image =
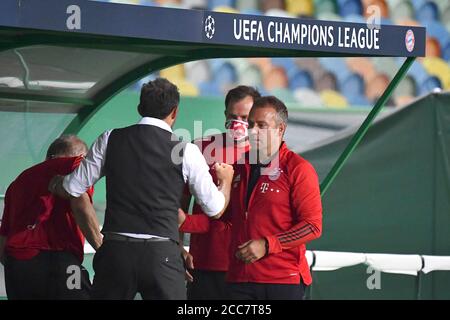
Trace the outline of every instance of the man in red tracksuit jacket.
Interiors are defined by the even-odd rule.
[[[192,277],[187,286],[187,296],[189,300],[214,299],[229,299],[226,288],[225,276],[229,262],[229,247],[231,231],[230,215],[229,208],[219,220],[210,220],[202,211],[199,205],[195,204],[193,208],[193,214],[187,218],[180,228],[181,232],[191,233],[189,253],[184,253]],[[238,86],[227,93],[225,100],[226,133],[210,136],[194,141],[202,152],[208,164],[212,166],[215,162],[231,164],[238,162],[242,155],[249,150],[247,130],[247,118],[254,100],[260,96],[259,92],[254,88],[246,86]],[[214,170],[209,171],[215,181],[217,181]]]
[[[249,136],[251,149],[246,158],[246,164],[236,164],[230,203],[232,213],[231,218],[232,229],[230,251],[230,264],[227,278],[232,299],[303,299],[305,286],[311,284],[312,280],[305,254],[305,244],[321,235],[322,225],[322,210],[320,192],[317,174],[310,163],[287,148],[282,138],[286,129],[288,114],[285,104],[274,96],[256,99],[249,116]]]
[[[71,208],[70,201],[53,196],[48,189],[51,178],[58,174],[69,174],[79,165],[88,149],[83,141],[72,135],[64,135],[55,140],[49,147],[46,160],[22,172],[8,188],[5,197],[5,204],[0,231],[0,261],[5,265],[5,282],[8,299],[89,299],[90,282],[86,271],[81,265],[84,255],[84,234],[95,249],[101,245],[101,237],[97,219],[91,201],[93,192],[92,188],[84,195],[82,205]]]

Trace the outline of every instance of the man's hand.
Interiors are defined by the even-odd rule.
[[[186,214],[180,207],[178,210],[178,227],[179,227],[183,224],[186,219]]]
[[[193,277],[189,271],[194,269],[193,258],[193,256],[187,251],[183,248],[182,251],[182,253],[186,269],[185,272],[185,279],[189,282],[193,282]]]
[[[63,187],[63,182],[64,176],[59,175],[55,175],[50,181],[49,186],[48,184],[48,189],[51,193],[60,197],[67,200],[71,197],[69,193],[67,193],[65,189]]]
[[[219,184],[218,189],[223,194],[225,198],[225,202],[224,206],[220,212],[213,216],[210,217],[213,219],[219,219],[225,211],[230,201],[231,185],[233,178],[234,171],[232,166],[224,163],[218,164],[220,163],[215,163],[213,168],[216,172],[217,179]]]
[[[237,259],[242,261],[247,264],[249,263],[253,263],[257,261],[266,255],[266,239],[262,238],[257,240],[250,240],[239,246],[237,251],[235,255]]]
[[[215,163],[213,167],[213,168],[216,172],[216,175],[220,185],[224,184],[222,183],[227,183],[231,184],[233,178],[234,170],[232,166],[224,163]]]

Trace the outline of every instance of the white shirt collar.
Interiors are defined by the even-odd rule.
[[[163,120],[151,117],[143,117],[138,123],[138,124],[151,125],[155,126],[170,132],[172,133],[172,130],[170,126],[164,121]]]

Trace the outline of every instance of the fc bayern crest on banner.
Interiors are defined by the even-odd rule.
[[[413,32],[410,28],[406,33],[405,40],[406,50],[407,48],[408,52],[412,52],[414,48],[415,42],[415,37]]]

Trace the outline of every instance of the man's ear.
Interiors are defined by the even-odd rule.
[[[280,136],[283,136],[286,130],[287,125],[285,124],[287,123],[281,122],[279,128]]]
[[[178,111],[178,106],[177,106],[172,110],[171,115],[171,119],[175,119],[177,117]]]

